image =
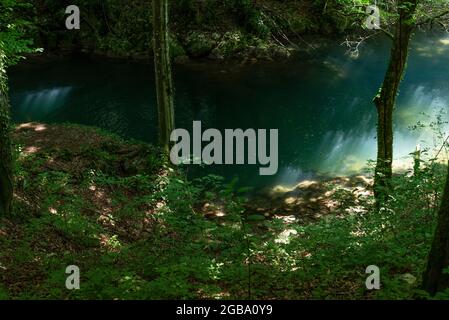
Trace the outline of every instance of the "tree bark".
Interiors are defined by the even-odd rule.
[[[419,0],[398,0],[398,10],[399,16],[392,47],[390,55],[390,62],[382,85],[379,92],[375,97],[373,101],[377,109],[378,118],[377,135],[378,148],[374,187],[375,196],[378,204],[385,200],[389,188],[392,175],[393,147],[393,112],[399,88],[406,66],[407,61],[409,44],[415,24],[413,19],[416,11],[417,4]]]
[[[154,40],[153,44],[154,50],[154,61],[155,69],[156,87],[158,110],[159,132],[159,141],[162,148],[168,154],[170,146],[170,137],[171,133],[174,129],[174,92],[171,69],[171,64],[169,48],[168,9],[168,0],[153,0],[153,32]]]
[[[10,111],[8,97],[7,80],[5,60],[5,54],[0,46],[0,217],[2,216],[9,215],[11,210],[13,195],[12,170],[12,160],[10,134]]]
[[[422,288],[430,294],[432,295],[449,287],[449,273],[443,273],[444,269],[449,267],[449,170],[448,173],[445,190],[443,196],[442,203],[438,215],[437,225],[430,253],[428,258],[428,262],[426,270],[423,275],[423,281]]]

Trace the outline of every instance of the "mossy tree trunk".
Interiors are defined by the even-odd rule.
[[[8,87],[4,51],[0,48],[0,217],[10,214],[13,195],[12,172],[12,157],[11,152],[10,129],[10,114],[8,96]]]
[[[437,225],[431,249],[428,260],[428,264],[423,276],[423,289],[430,293],[432,295],[449,287],[449,273],[443,273],[444,269],[449,267],[449,171],[448,173],[445,190],[443,196],[442,203],[438,215]]]
[[[393,40],[393,44],[390,55],[390,62],[382,85],[379,92],[375,97],[373,101],[377,109],[378,118],[377,131],[377,142],[378,146],[377,161],[375,172],[375,178],[374,189],[376,198],[378,205],[384,201],[388,192],[392,175],[393,147],[393,112],[400,84],[405,71],[408,54],[408,48],[412,33],[415,26],[414,17],[416,11],[418,0],[398,0],[398,12],[399,16]]]
[[[160,144],[166,153],[169,153],[170,143],[170,135],[174,128],[174,92],[171,69],[171,64],[169,48],[168,10],[168,0],[153,0],[153,9],[154,59],[156,83],[156,87],[158,110],[159,132],[159,138]]]

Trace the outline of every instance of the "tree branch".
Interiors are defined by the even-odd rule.
[[[386,35],[392,40],[394,40],[394,35],[390,32],[389,31],[382,28],[378,29],[381,31]]]
[[[434,21],[435,20],[449,14],[449,10],[448,10],[441,12],[441,13],[427,19],[421,22],[416,24],[417,26],[421,26],[422,25],[427,24]]]

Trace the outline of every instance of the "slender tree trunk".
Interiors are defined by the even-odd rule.
[[[443,196],[442,203],[438,215],[438,220],[436,229],[430,253],[426,270],[423,275],[423,281],[422,288],[432,295],[449,287],[449,273],[443,273],[444,269],[449,267],[449,170],[448,173],[445,190]]]
[[[12,160],[10,134],[10,114],[8,96],[5,57],[4,52],[0,46],[0,217],[10,214],[13,195],[12,172]]]
[[[399,88],[406,66],[410,39],[415,25],[413,19],[416,9],[419,0],[398,0],[398,6],[399,16],[391,51],[389,64],[382,86],[373,101],[377,109],[378,118],[377,137],[378,149],[374,188],[377,204],[382,203],[388,193],[389,183],[392,176],[393,144],[393,112]]]
[[[160,144],[166,153],[169,152],[171,132],[174,130],[174,91],[172,79],[170,54],[169,49],[168,11],[168,0],[153,0],[153,8],[154,58],[157,98],[158,110],[159,132],[159,138]]]

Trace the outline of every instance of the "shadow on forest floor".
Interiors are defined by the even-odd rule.
[[[412,295],[423,266],[432,234],[433,222],[434,184],[401,176],[387,215],[372,212],[372,180],[363,176],[342,177],[302,182],[290,189],[279,186],[250,197],[241,202],[232,195],[223,193],[224,186],[208,187],[201,178],[199,186],[185,180],[183,175],[168,167],[155,147],[135,141],[126,141],[97,129],[73,125],[52,125],[30,123],[18,125],[13,135],[17,148],[14,217],[0,219],[0,298],[79,299],[148,299],[247,298],[272,299],[295,299],[328,298],[339,299],[408,298]],[[365,268],[373,263],[381,267],[385,289],[376,293],[365,289]],[[82,290],[70,291],[65,289],[65,268],[73,263],[81,268],[83,281]],[[249,273],[253,287],[248,288]],[[418,190],[422,197],[411,196]]]

